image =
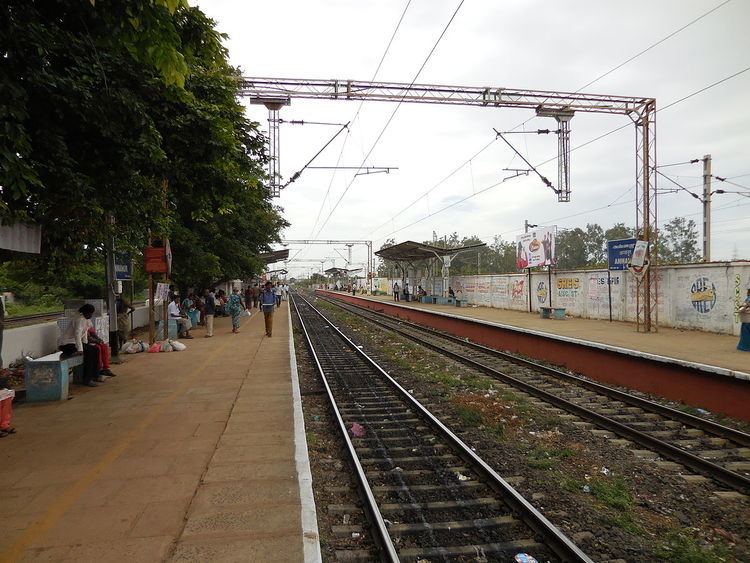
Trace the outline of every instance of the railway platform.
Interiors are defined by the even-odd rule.
[[[566,367],[602,382],[620,385],[750,421],[750,355],[736,350],[737,336],[660,327],[657,333],[637,333],[634,324],[591,319],[569,318],[564,320],[542,319],[538,314],[483,307],[463,307],[394,301],[392,296],[354,296],[340,292],[317,290],[325,294],[445,331],[491,347],[501,348]]]
[[[273,338],[265,338],[261,313],[243,320],[240,334],[231,334],[229,318],[217,318],[214,338],[204,338],[203,330],[196,328],[185,352],[131,355],[117,369],[118,376],[94,388],[75,388],[72,401],[21,405],[16,409],[14,423],[19,433],[0,442],[0,480],[2,484],[3,532],[0,536],[0,561],[319,561],[320,551],[287,303],[276,314]]]

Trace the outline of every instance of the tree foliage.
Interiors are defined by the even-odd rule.
[[[183,0],[130,0],[55,2],[40,0],[7,0],[0,9],[0,116],[4,133],[0,140],[0,221],[32,221],[42,225],[44,252],[33,269],[59,273],[68,271],[72,260],[88,264],[100,259],[104,241],[112,228],[119,248],[140,249],[146,245],[149,232],[158,238],[171,237],[176,281],[182,285],[206,283],[219,278],[246,278],[262,266],[253,256],[269,247],[285,224],[263,185],[264,141],[256,123],[248,122],[237,99],[239,72],[228,64],[226,50],[212,20]],[[106,218],[111,212],[114,226]]]
[[[688,220],[683,217],[676,217],[666,224],[659,232],[659,241],[658,256],[660,263],[688,263],[700,261],[701,256],[698,245],[698,234],[695,221],[692,219]]]

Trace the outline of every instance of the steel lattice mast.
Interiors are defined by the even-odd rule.
[[[506,88],[502,87],[474,87],[347,80],[243,77],[241,81],[241,95],[250,98],[253,103],[263,103],[268,100],[278,103],[288,103],[292,98],[377,101],[489,107],[494,108],[524,108],[544,115],[563,119],[566,138],[560,141],[559,166],[563,166],[560,179],[569,175],[568,117],[577,112],[620,115],[628,116],[635,124],[636,142],[636,225],[638,239],[650,241],[651,263],[656,264],[657,215],[656,148],[656,102],[654,98]],[[636,324],[646,332],[658,329],[658,275],[652,275],[652,268],[648,268],[642,279],[637,282]],[[559,186],[558,195],[561,201],[569,200],[568,186]]]

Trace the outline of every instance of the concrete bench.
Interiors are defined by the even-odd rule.
[[[62,357],[62,352],[57,352],[27,362],[25,368],[26,400],[31,401],[62,401],[67,399],[70,377],[70,370],[83,364],[83,356],[79,355]]]
[[[540,318],[548,318],[562,320],[566,319],[566,308],[562,307],[539,307],[540,313]]]

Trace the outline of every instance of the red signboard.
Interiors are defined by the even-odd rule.
[[[166,248],[161,247],[147,247],[144,252],[145,260],[145,271],[148,273],[168,273],[168,268]]]

